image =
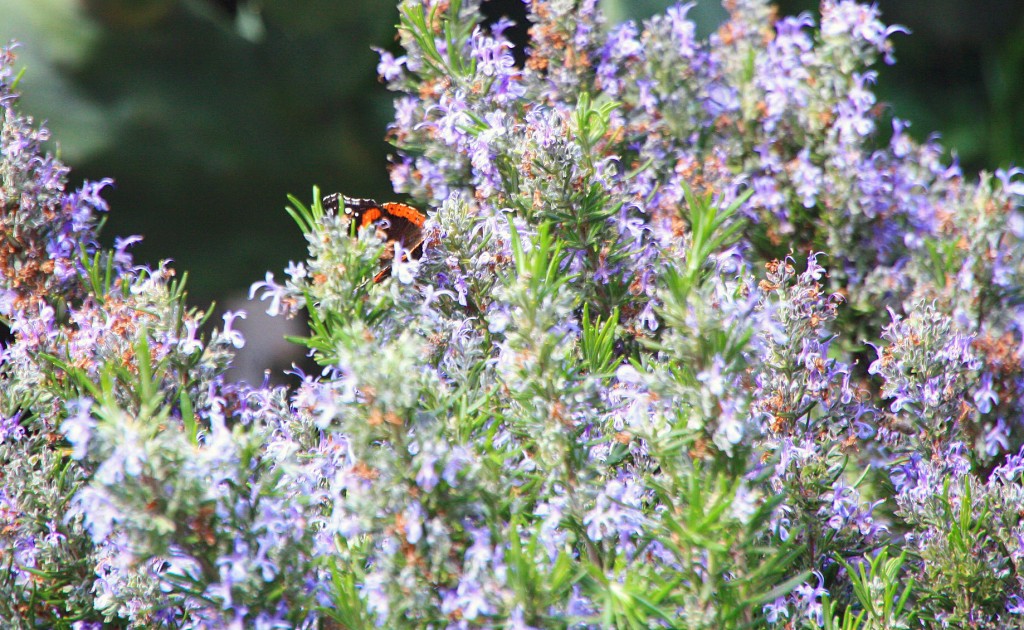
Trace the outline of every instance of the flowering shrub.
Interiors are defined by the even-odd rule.
[[[383,51],[379,73],[399,95],[392,127],[394,187],[429,209],[422,259],[394,257],[391,277],[375,284],[383,240],[323,208],[319,193],[291,209],[309,244],[309,258],[252,287],[273,315],[310,317],[309,351],[322,368],[291,389],[228,382],[223,376],[242,340],[231,312],[207,339],[197,332],[208,315],[187,307],[172,268],[135,266],[123,238],[109,251],[95,242],[103,181],[66,192],[66,168],[41,150],[47,134],[17,112],[10,49],[0,63],[3,116],[0,314],[14,336],[0,354],[0,616],[15,627],[328,628],[388,627],[997,628],[1024,625],[1024,481],[1024,220],[1019,169],[967,180],[935,142],[916,144],[873,98],[874,62],[893,62],[891,34],[871,5],[825,0],[819,27],[809,15],[779,19],[763,0],[729,0],[730,19],[706,41],[696,39],[686,4],[639,24],[604,25],[593,1],[531,0],[531,45],[522,68],[514,63],[504,21],[485,25],[474,1],[401,2],[401,57]]]

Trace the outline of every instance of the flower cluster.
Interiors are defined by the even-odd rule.
[[[0,232],[4,237],[0,247],[0,317],[10,318],[14,310],[30,302],[49,296],[57,300],[80,293],[81,254],[90,255],[96,250],[95,231],[98,213],[108,209],[100,194],[111,181],[87,182],[77,191],[65,192],[68,169],[51,155],[43,153],[42,146],[50,137],[46,128],[33,127],[31,119],[16,111],[12,89],[17,77],[13,77],[14,47],[0,48],[0,116],[3,157],[0,168]],[[118,244],[119,251],[132,243],[126,238]]]
[[[320,369],[289,388],[227,382],[224,375],[243,340],[231,312],[208,338],[199,333],[207,315],[187,307],[172,268],[134,266],[124,238],[111,252],[96,246],[94,217],[104,182],[64,192],[65,167],[40,149],[46,133],[15,112],[10,50],[0,60],[0,103],[4,108],[0,314],[15,336],[0,352],[0,616],[20,627],[506,627],[1004,627],[1021,624],[1024,469],[1024,182],[1018,169],[968,180],[935,140],[918,145],[874,98],[875,62],[894,63],[892,36],[904,30],[882,24],[877,8],[848,0],[825,0],[820,16],[778,17],[765,0],[728,0],[729,20],[702,41],[682,4],[642,23],[605,24],[595,1],[529,0],[530,46],[517,64],[505,21],[485,22],[475,0],[402,0],[399,55],[382,51],[379,74],[398,95],[390,131],[393,186],[427,208],[421,259],[393,252],[390,274],[377,283],[384,233],[326,210],[316,188],[311,204],[292,197],[291,213],[308,240],[308,258],[252,286],[274,316],[308,315],[306,346]]]

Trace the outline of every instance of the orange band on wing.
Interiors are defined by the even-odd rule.
[[[406,204],[395,202],[389,202],[381,204],[387,213],[399,217],[406,219],[418,227],[422,227],[426,219],[425,215],[415,208]],[[368,212],[364,217],[370,213]]]
[[[363,228],[371,225],[382,218],[383,216],[381,212],[378,208],[370,208],[361,214],[359,218],[360,220],[360,227]]]

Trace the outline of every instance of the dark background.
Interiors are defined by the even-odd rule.
[[[313,186],[361,197],[392,198],[386,168],[385,126],[392,116],[391,96],[377,80],[375,46],[393,49],[398,10],[387,0],[0,0],[0,40],[20,40],[19,65],[25,66],[22,111],[45,121],[60,144],[53,146],[73,169],[72,183],[111,176],[117,183],[106,195],[112,210],[103,233],[108,244],[117,235],[142,234],[146,240],[134,249],[137,260],[151,264],[170,257],[178,269],[190,271],[191,300],[198,306],[242,292],[269,269],[280,278],[286,262],[305,258],[304,240],[283,209],[289,192],[308,201]],[[920,139],[937,130],[948,148],[955,148],[967,171],[1024,163],[1024,3],[1019,0],[881,0],[884,21],[909,26],[913,35],[895,35],[897,66],[878,66],[880,99],[891,103],[895,114],[913,122],[912,133]],[[669,5],[661,0],[605,1],[610,19],[641,18]],[[704,36],[725,16],[716,0],[701,0],[691,13]],[[485,6],[490,15],[522,12],[522,0],[492,1]],[[781,1],[782,14],[816,10],[817,1]]]

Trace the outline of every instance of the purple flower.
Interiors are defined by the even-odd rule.
[[[697,374],[697,380],[705,385],[710,393],[715,396],[722,396],[725,392],[725,388],[726,382],[723,378],[724,360],[719,354],[713,358],[710,370],[703,370]]]
[[[271,300],[269,306],[266,311],[270,316],[276,316],[288,312],[288,292],[285,287],[275,283],[273,272],[267,272],[264,281],[254,283],[251,287],[248,296],[251,301],[254,298],[258,290],[262,289],[263,293],[260,297],[261,301]]]
[[[864,5],[848,0],[842,0],[838,2],[830,2],[823,4],[821,30],[823,37],[832,38],[851,38],[862,41],[884,55],[886,63],[893,63],[892,45],[888,38],[896,32],[910,33],[904,26],[886,26],[878,19],[880,14],[877,5]]]
[[[90,533],[94,543],[102,543],[114,530],[114,526],[123,516],[122,506],[116,505],[108,494],[101,490],[86,486],[77,492],[72,499],[64,520],[64,524],[71,524],[76,518],[81,518],[86,530]]]
[[[126,250],[133,245],[142,241],[142,237],[137,235],[126,237],[115,237],[115,244],[114,262],[121,267],[127,269],[133,262],[132,256]]]
[[[642,533],[647,520],[639,508],[641,487],[634,480],[626,479],[625,482],[617,480],[610,481],[606,489],[599,494],[594,507],[584,516],[583,520],[588,536],[591,540],[598,541],[608,537],[615,538],[627,538]]]
[[[1024,197],[1024,177],[1016,178],[1019,176],[1024,176],[1024,168],[1018,167],[1014,167],[1009,169],[1004,169],[1000,168],[995,171],[995,177],[1002,185],[1007,196],[1011,196]]]
[[[224,327],[220,334],[220,339],[238,349],[244,347],[245,341],[241,332],[232,328],[233,322],[237,319],[246,319],[247,315],[244,311],[228,311],[223,314]]]
[[[285,269],[285,273],[291,278],[292,282],[298,283],[299,282],[307,277],[307,273],[306,266],[302,263],[296,263],[290,260]]]
[[[814,574],[818,579],[818,584],[815,588],[806,583],[797,586],[794,592],[796,600],[796,605],[802,612],[804,616],[811,620],[820,627],[823,623],[823,618],[822,597],[829,594],[827,589],[824,588],[824,580],[820,573],[814,572]]]
[[[67,439],[72,445],[72,457],[77,460],[83,460],[87,454],[89,441],[98,422],[92,418],[91,411],[93,400],[86,398],[81,398],[66,404],[70,416],[61,424],[61,429]]]
[[[404,285],[411,285],[415,280],[419,271],[421,261],[417,259],[411,259],[403,249],[401,243],[395,243],[394,257],[392,263],[392,275],[398,282]]]
[[[789,608],[787,598],[783,597],[779,597],[769,604],[766,604],[763,608],[766,618],[769,623],[778,623],[781,618],[789,619]]]
[[[424,518],[425,516],[422,505],[417,501],[411,501],[404,513],[405,533],[406,540],[411,544],[415,545],[421,540],[423,533]]]
[[[656,301],[652,300],[645,304],[638,318],[638,323],[651,332],[658,330],[659,323],[654,310]]]
[[[378,75],[387,82],[391,82],[396,80],[402,76],[403,72],[403,67],[407,60],[407,56],[396,57],[386,50],[374,48],[380,55],[380,61],[377,67]]]
[[[485,76],[492,77],[515,71],[514,59],[511,53],[512,44],[505,40],[487,36],[481,27],[477,27],[470,38],[471,54],[478,63],[478,71]]]
[[[22,439],[25,435],[25,429],[21,425],[20,421],[24,413],[23,411],[19,411],[8,417],[6,414],[0,413],[0,444],[7,442],[15,442]]]
[[[991,372],[985,372],[982,376],[978,387],[973,394],[973,398],[980,413],[987,414],[992,410],[993,406],[999,404],[999,397],[992,386],[992,376]]]
[[[986,432],[984,437],[985,451],[989,456],[994,456],[1001,452],[1003,452],[1009,448],[1009,429],[1002,417],[998,418],[995,424],[990,427]]]
[[[199,322],[193,319],[190,319],[184,322],[185,332],[185,337],[179,340],[178,345],[179,351],[187,356],[195,353],[203,348],[203,342],[196,338],[197,333],[198,335]]]
[[[487,592],[479,583],[474,580],[463,579],[455,590],[445,592],[442,598],[441,610],[449,615],[459,611],[462,617],[468,620],[473,620],[481,615],[493,614],[493,608],[487,600]]]
[[[471,454],[469,450],[461,446],[454,446],[449,450],[447,459],[441,476],[450,487],[455,488],[459,486],[458,477],[458,473],[472,462]]]
[[[823,184],[823,170],[810,162],[809,148],[804,148],[798,155],[792,174],[792,178],[801,202],[804,207],[809,208],[813,207]]]
[[[1004,461],[992,471],[992,479],[1001,479],[1007,482],[1016,482],[1022,473],[1024,473],[1024,447],[1015,454],[1008,454]]]
[[[431,492],[437,485],[441,478],[437,473],[436,468],[437,458],[434,454],[426,452],[422,452],[417,456],[418,464],[418,468],[415,479],[418,486],[426,492]]]

